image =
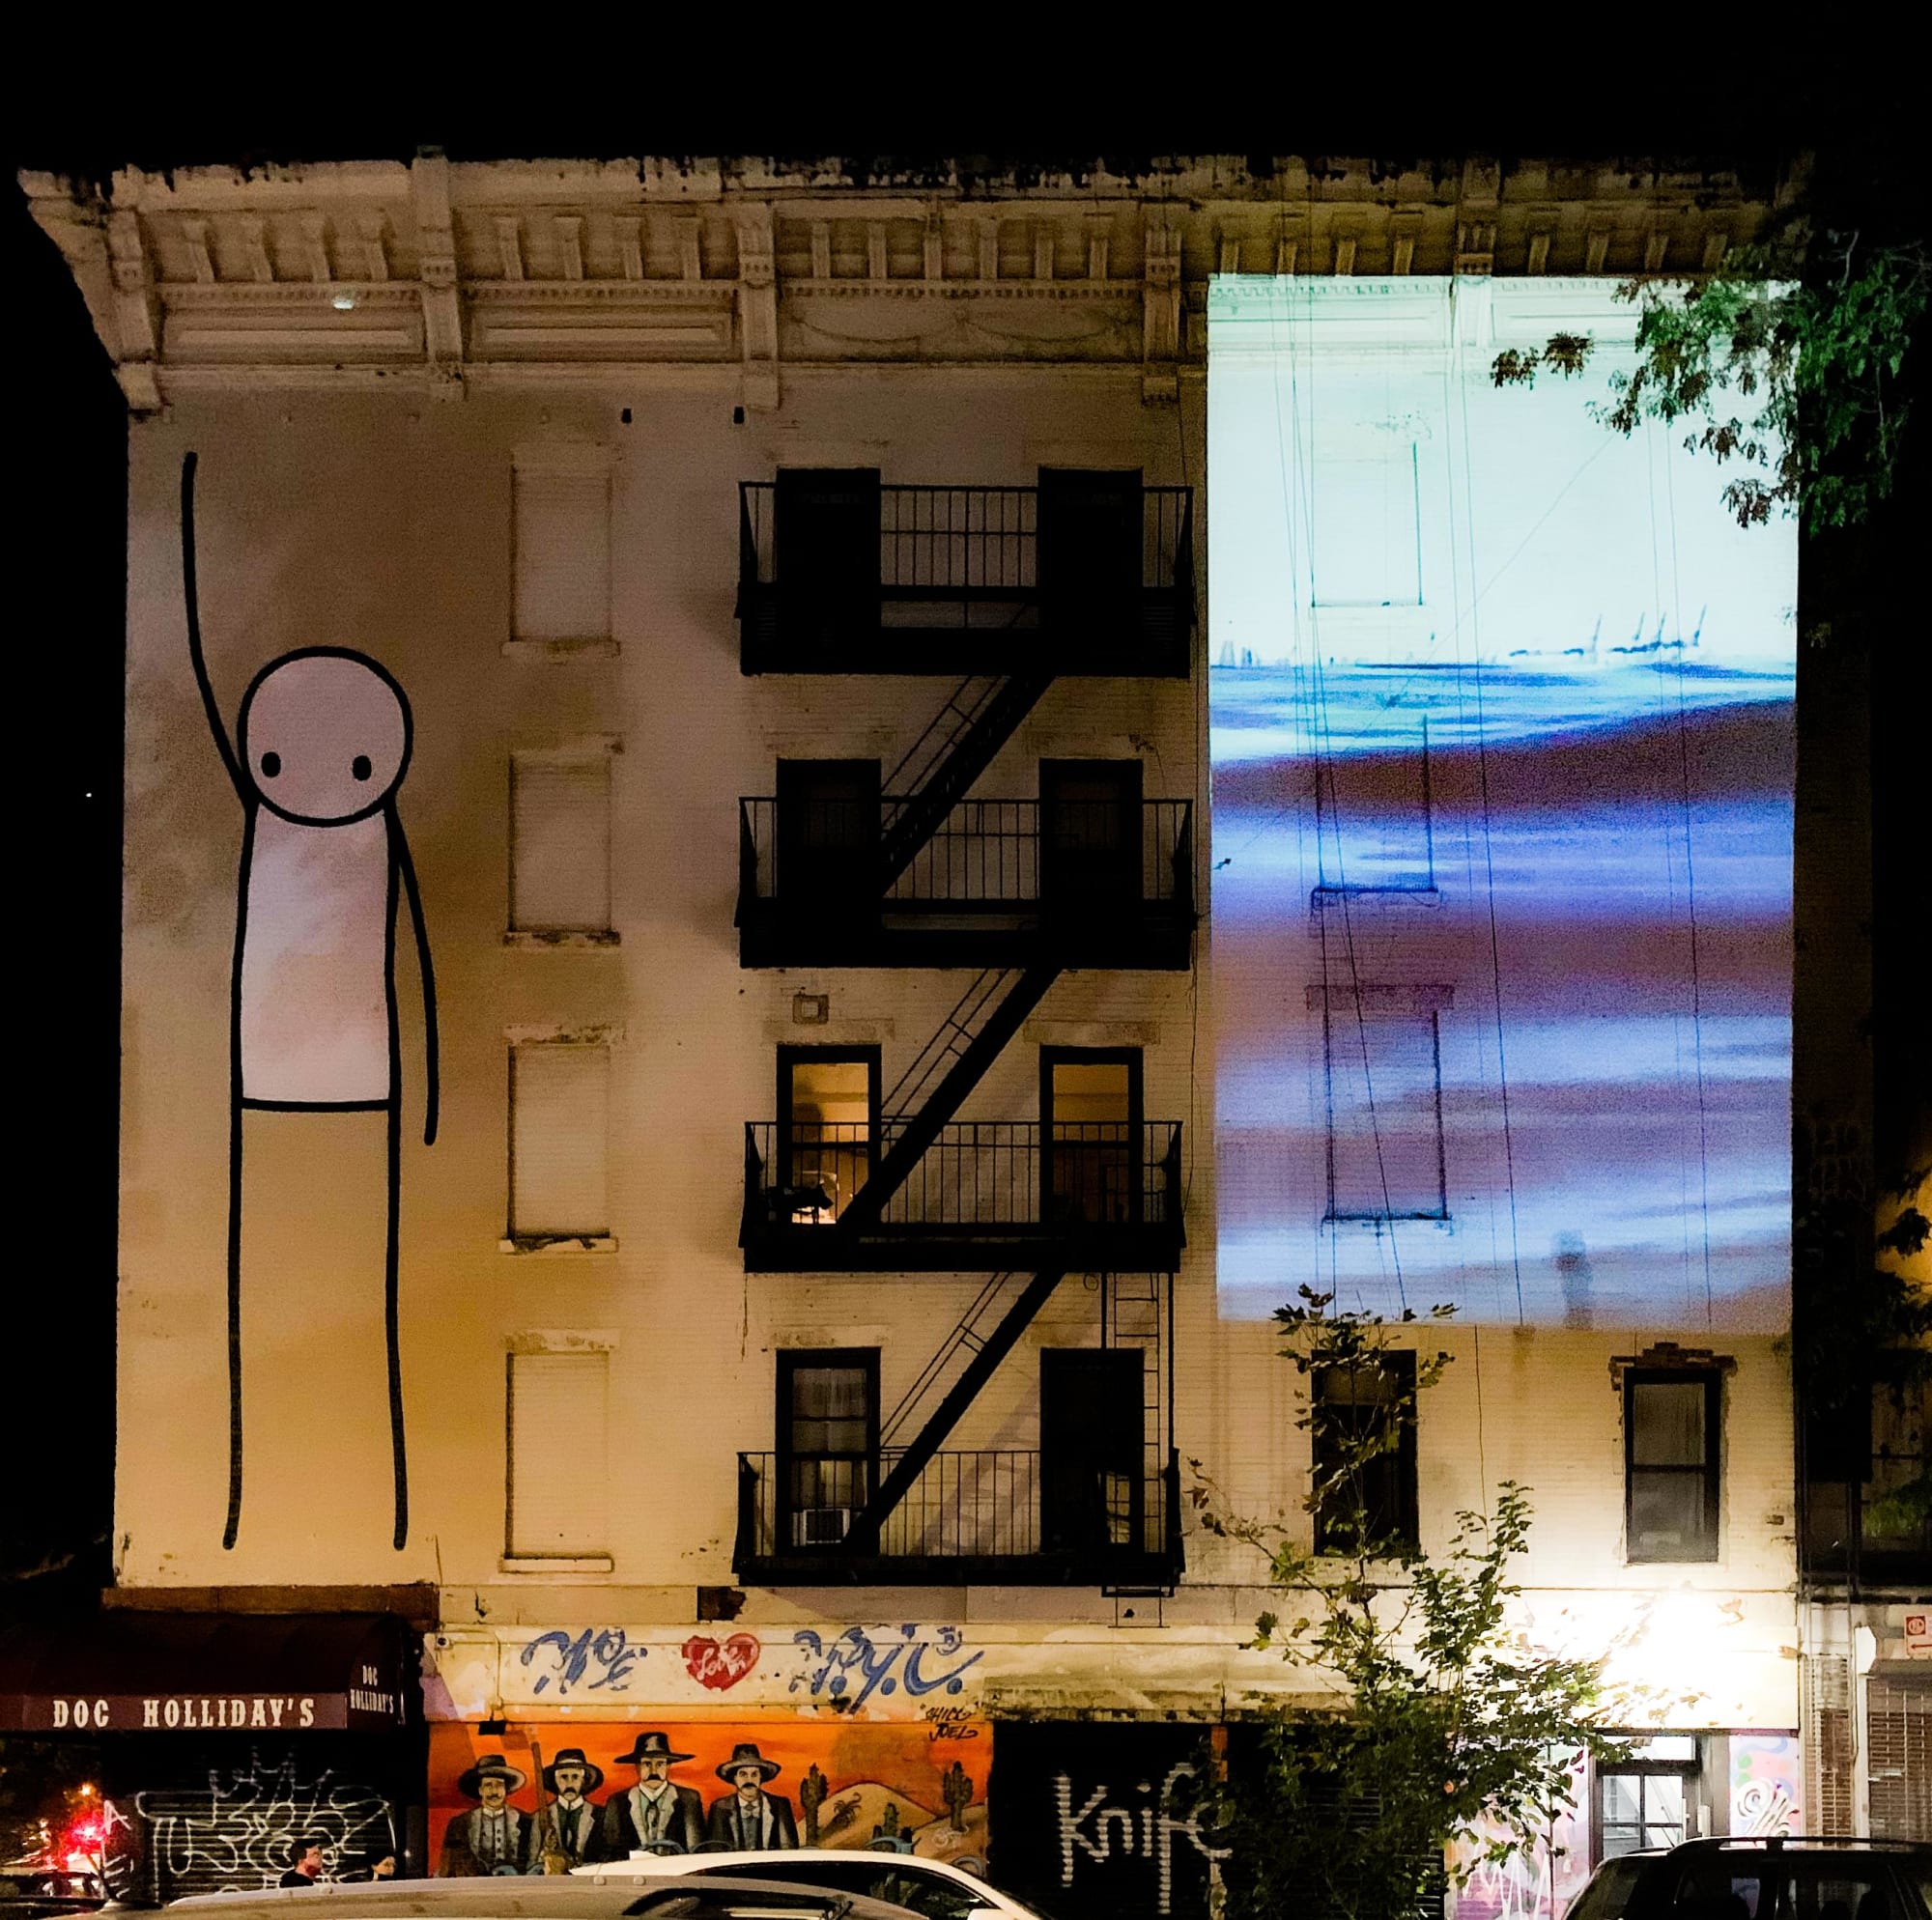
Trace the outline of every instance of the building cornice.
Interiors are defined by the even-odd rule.
[[[1795,181],[1760,193],[1727,171],[1670,171],[1636,162],[1469,161],[1401,168],[1372,162],[1180,158],[1138,172],[975,176],[953,165],[856,178],[840,161],[781,165],[760,159],[457,163],[428,153],[412,161],[117,173],[103,188],[34,172],[19,177],[35,217],[62,248],[133,410],[158,409],[174,392],[365,383],[378,377],[458,391],[468,380],[553,381],[561,374],[708,368],[753,409],[775,409],[790,366],[1029,366],[1137,371],[1148,402],[1170,400],[1206,356],[1206,287],[1214,273],[1336,276],[1696,274],[1755,236]]]

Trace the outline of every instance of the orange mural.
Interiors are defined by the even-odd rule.
[[[660,1851],[755,1845],[894,1849],[925,1857],[983,1867],[987,1846],[986,1793],[992,1756],[991,1723],[961,1717],[926,1723],[782,1719],[735,1722],[509,1722],[503,1735],[483,1735],[473,1723],[432,1728],[429,1773],[430,1851],[439,1875],[543,1872],[548,1854],[554,1867],[624,1857],[641,1844]]]

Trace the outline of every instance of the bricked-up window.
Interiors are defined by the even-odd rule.
[[[1625,1374],[1625,1424],[1627,1477],[1627,1558],[1631,1563],[1707,1562],[1719,1558],[1719,1377],[1715,1371],[1632,1370]]]
[[[518,640],[557,641],[608,639],[611,633],[611,449],[595,445],[556,444],[518,450],[513,463],[514,526],[513,534],[514,635]]]
[[[1383,1427],[1390,1401],[1403,1402],[1397,1448],[1375,1456],[1359,1469],[1359,1493],[1344,1484],[1319,1506],[1315,1515],[1316,1551],[1350,1551],[1357,1497],[1364,1512],[1369,1539],[1415,1551],[1419,1544],[1415,1407],[1415,1354],[1383,1350],[1373,1363],[1321,1368],[1314,1372],[1311,1436],[1316,1484],[1322,1487],[1342,1467],[1347,1445]]]
[[[515,1240],[609,1237],[608,1183],[609,1050],[604,1046],[545,1042],[515,1045],[510,1055],[510,1237]]]
[[[513,1558],[580,1558],[608,1552],[607,1475],[608,1355],[593,1353],[515,1353],[508,1357],[506,1437],[508,1456],[505,1556]]]
[[[583,754],[516,753],[511,764],[511,839],[510,925],[515,932],[608,933],[611,918],[611,762],[609,752],[601,748]]]

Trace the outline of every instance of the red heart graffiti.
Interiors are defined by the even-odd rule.
[[[692,1637],[682,1648],[689,1673],[702,1685],[717,1690],[728,1689],[754,1668],[761,1651],[759,1640],[748,1633],[740,1632],[729,1636],[722,1645],[712,1637]]]

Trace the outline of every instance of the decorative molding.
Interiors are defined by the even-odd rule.
[[[1179,230],[1168,225],[1166,208],[1148,208],[1143,210],[1143,400],[1159,404],[1178,400],[1178,362],[1180,352],[1182,297],[1181,280],[1182,245]]]
[[[741,348],[743,405],[754,411],[776,411],[781,404],[778,287],[771,205],[760,200],[737,211],[736,233],[739,270],[737,315]]]
[[[175,381],[194,390],[370,381],[434,387],[479,377],[592,385],[614,371],[716,367],[759,412],[778,407],[781,360],[813,367],[907,365],[1138,372],[1146,401],[1167,403],[1206,360],[1201,300],[1215,274],[1549,275],[1621,276],[1669,268],[1714,272],[1803,182],[1800,170],[1752,200],[1735,175],[1626,163],[1553,168],[1543,160],[1387,167],[1208,156],[1174,159],[1138,175],[962,175],[948,167],[848,179],[836,159],[781,172],[765,161],[459,162],[427,152],[412,161],[294,164],[243,175],[223,167],[116,174],[106,194],[45,175],[20,176],[34,215],[61,246],[133,409],[157,408]],[[386,298],[418,308],[402,326]]]
[[[1710,1348],[1685,1347],[1671,1341],[1660,1341],[1634,1354],[1611,1356],[1608,1365],[1613,1389],[1621,1394],[1626,1373],[1631,1370],[1679,1370],[1697,1373],[1718,1372],[1726,1376],[1735,1371],[1738,1364],[1734,1356],[1720,1354]]]
[[[432,367],[446,377],[460,380],[465,353],[464,320],[459,293],[447,160],[440,155],[418,155],[411,167],[412,197],[415,221],[426,352]]]

